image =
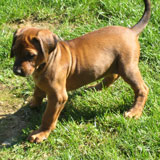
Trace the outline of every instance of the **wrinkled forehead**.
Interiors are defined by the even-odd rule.
[[[17,36],[13,46],[12,45],[13,50],[15,50],[20,47],[24,47],[28,46],[27,42],[28,40],[26,39],[29,39],[24,37],[25,36]],[[27,41],[26,41],[26,40],[27,40]]]
[[[29,28],[29,29],[28,28],[24,29],[21,29],[23,30],[19,32],[15,35],[16,37],[14,45],[15,44],[13,47],[15,50],[17,47],[21,47],[22,45],[22,47],[26,47],[30,45],[31,47],[32,43],[31,42],[32,38],[37,36],[38,30],[39,29],[33,28]]]
[[[18,36],[15,41],[14,45],[12,47],[12,51],[14,54],[15,55],[22,55],[26,52],[29,51],[27,52],[32,52],[34,54],[35,51],[36,53],[34,45],[32,44],[29,37],[23,36]]]
[[[26,48],[28,48],[29,44],[23,39],[20,38],[22,37],[17,37],[15,41],[15,42],[12,47],[12,51],[15,52],[19,51],[19,52],[25,49]]]

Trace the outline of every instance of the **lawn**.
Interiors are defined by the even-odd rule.
[[[114,25],[119,25],[127,27],[133,26],[141,18],[144,8],[143,0],[120,0],[45,0],[1,0],[0,3],[0,159],[5,160],[21,160],[38,160],[45,159],[49,160],[53,159],[76,160],[82,159],[95,160],[103,159],[122,160],[126,159],[133,160],[156,160],[160,159],[160,100],[159,96],[160,92],[160,20],[160,0],[151,0],[152,6],[152,15],[149,23],[139,38],[141,45],[141,53],[139,66],[145,82],[148,86],[150,90],[148,98],[142,117],[139,120],[124,118],[124,112],[130,108],[133,102],[134,96],[132,89],[121,78],[115,82],[112,86],[99,92],[91,91],[86,91],[85,86],[75,91],[69,92],[69,99],[64,109],[61,114],[56,128],[51,134],[48,139],[40,144],[35,144],[29,143],[26,139],[29,133],[40,125],[42,115],[46,105],[46,100],[38,110],[31,110],[27,104],[33,92],[34,85],[32,77],[24,78],[13,75],[12,67],[15,59],[10,59],[10,50],[14,31],[21,26],[35,26],[41,28],[47,28],[57,34],[60,38],[68,40],[105,26]]]

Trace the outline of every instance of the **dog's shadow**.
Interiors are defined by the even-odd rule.
[[[17,111],[13,114],[1,115],[2,118],[0,120],[0,148],[4,146],[7,147],[7,146],[11,146],[16,143],[23,139],[23,136],[21,136],[23,132],[23,128],[24,129],[28,127],[30,128],[30,120],[33,120],[35,117],[36,122],[42,113],[42,111],[38,112],[37,110],[31,110],[28,105],[22,105],[22,107]]]
[[[7,146],[11,146],[16,143],[19,143],[26,140],[28,134],[33,130],[40,126],[43,112],[44,112],[46,106],[46,102],[44,102],[40,107],[36,109],[32,109],[27,105],[23,105],[18,111],[13,114],[9,114],[4,116],[6,117],[0,119],[0,147]],[[72,102],[76,96],[80,96],[80,98],[84,98],[80,91],[74,91],[70,97],[69,95],[69,99],[66,105],[59,118],[59,122],[74,120],[78,123],[81,123],[82,118],[85,123],[89,122],[94,121],[95,117],[99,116],[103,116],[106,112],[106,106],[95,110],[84,106],[80,107],[75,107],[73,103]],[[129,107],[125,105],[121,105],[123,106],[116,106],[115,108],[111,108],[110,107],[109,112],[114,113],[119,113],[123,114],[123,112]]]

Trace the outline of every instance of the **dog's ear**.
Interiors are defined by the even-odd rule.
[[[11,51],[10,58],[13,58],[14,56],[13,47],[14,47],[17,36],[16,35],[17,31],[15,31],[14,35],[13,33],[13,38],[12,42]]]
[[[40,51],[46,59],[46,56],[52,52],[53,51],[54,51],[57,45],[58,40],[58,36],[54,34],[48,30],[40,30],[37,35],[38,36],[36,36],[32,38],[32,42],[39,51],[40,49]]]
[[[19,29],[18,29],[14,32],[13,37],[11,49],[10,59],[11,58],[15,57],[14,56],[14,52],[13,51],[16,40],[18,35],[19,35],[27,28],[21,28]]]

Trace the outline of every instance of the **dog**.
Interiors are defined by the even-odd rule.
[[[151,8],[150,0],[144,0],[145,10],[142,17],[137,24],[130,28],[118,26],[111,26],[100,29],[71,40],[64,41],[60,40],[55,34],[50,31],[45,29],[31,28],[24,27],[19,29],[14,33],[11,51],[11,57],[15,57],[15,63],[14,61],[13,71],[15,74],[23,77],[32,75],[35,83],[35,90],[30,105],[33,108],[41,105],[43,98],[47,96],[48,99],[47,106],[43,115],[41,125],[38,130],[32,132],[28,138],[29,141],[39,143],[48,137],[50,133],[55,127],[59,116],[68,98],[67,91],[73,90],[97,80],[103,77],[104,78],[102,82],[94,86],[96,90],[101,90],[103,86],[109,87],[118,77],[122,77],[132,88],[135,94],[135,100],[132,108],[127,112],[125,112],[125,117],[134,118],[138,118],[141,116],[148,94],[149,90],[143,80],[138,67],[140,52],[140,46],[138,40],[139,35],[146,26],[150,18]]]

